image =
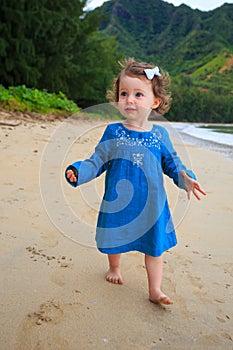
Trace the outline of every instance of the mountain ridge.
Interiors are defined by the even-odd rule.
[[[191,78],[194,85],[204,89],[214,89],[214,92],[232,94],[232,76],[233,71],[231,62],[233,55],[233,4],[225,4],[211,11],[205,12],[196,9],[194,10],[188,6],[183,4],[178,7],[160,0],[134,0],[134,2],[127,0],[112,0],[103,4],[101,8],[106,18],[100,29],[108,35],[114,35],[119,43],[119,49],[124,56],[130,56],[136,59],[154,62],[170,72],[175,77],[184,74]],[[219,87],[216,81],[219,80]]]

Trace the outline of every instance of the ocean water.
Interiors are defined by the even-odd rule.
[[[170,126],[179,132],[180,136],[184,143],[192,144],[205,149],[221,153],[233,161],[233,134],[218,132],[214,131],[214,129],[200,128],[201,124],[183,123],[171,123]],[[207,124],[202,124],[205,125]]]

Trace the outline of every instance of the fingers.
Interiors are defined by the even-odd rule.
[[[196,182],[195,184],[194,182],[194,187],[193,192],[196,197],[196,198],[200,200],[201,199],[198,195],[196,191],[196,190],[200,192],[201,194],[206,195],[206,192],[203,190],[198,182]]]
[[[200,196],[198,195],[194,187],[193,192],[194,196],[199,200],[201,200]]]
[[[206,193],[200,186],[196,189],[198,189],[198,191],[204,195],[206,195]]]
[[[206,192],[203,190],[198,182],[194,182],[192,188],[188,189],[188,194],[187,192],[189,201],[191,197],[191,192],[193,192],[194,196],[199,200],[201,200],[201,198],[198,193],[199,192],[204,195],[206,195]]]
[[[67,170],[66,175],[70,182],[77,182],[77,179],[72,170]]]
[[[191,194],[192,192],[194,196],[199,200],[201,200],[200,196],[198,195],[195,189],[195,188],[191,189],[187,191],[188,200],[192,199],[191,198]]]

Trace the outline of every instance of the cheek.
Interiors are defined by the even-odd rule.
[[[119,95],[118,102],[124,102],[126,99],[126,97],[121,95]]]
[[[125,105],[120,99],[117,104],[117,108],[121,113],[124,111],[124,107]]]

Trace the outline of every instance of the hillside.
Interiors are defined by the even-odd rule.
[[[48,93],[63,94],[81,108],[87,107],[107,102],[106,95],[112,80],[119,72],[118,61],[128,56],[134,57],[138,60],[144,60],[168,70],[172,78],[172,87],[173,102],[167,117],[172,120],[232,123],[233,119],[233,5],[226,4],[214,11],[204,12],[192,9],[184,5],[177,7],[161,0],[110,0],[94,10],[86,11],[84,7],[86,2],[73,0],[66,2],[62,0],[32,2],[25,0],[14,2],[3,0],[0,5],[0,86],[0,107],[5,108],[38,112],[36,102],[44,103],[43,98],[38,98],[39,91],[47,91]],[[26,106],[15,98],[16,88],[27,101]],[[24,87],[35,91],[25,92]]]
[[[218,94],[228,94],[233,92],[232,86],[233,80],[233,5],[229,4],[225,4],[221,7],[209,12],[204,12],[192,9],[186,5],[182,5],[178,7],[160,0],[134,0],[133,2],[129,0],[112,0],[107,2],[102,6],[102,10],[106,17],[105,21],[100,28],[109,35],[114,35],[117,39],[120,51],[126,56],[132,56],[138,59],[154,62],[170,72],[175,77],[179,77],[182,73],[188,76],[192,85],[198,87],[203,91],[211,90]]]

